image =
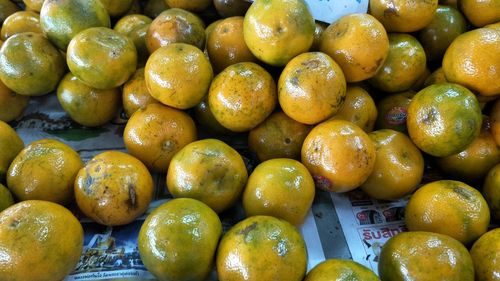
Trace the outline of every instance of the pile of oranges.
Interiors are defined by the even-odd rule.
[[[500,221],[500,4],[499,0],[396,1],[370,0],[368,13],[346,15],[332,23],[315,22],[304,0],[148,0],[0,0],[0,210],[0,280],[61,280],[73,270],[83,247],[83,231],[79,221],[64,207],[74,202],[86,216],[103,225],[116,226],[130,223],[145,212],[154,196],[152,172],[165,174],[166,186],[174,198],[156,209],[145,220],[138,238],[138,247],[145,267],[160,280],[204,280],[215,266],[219,280],[347,280],[379,280],[373,272],[352,261],[329,259],[306,274],[307,248],[298,230],[312,205],[317,189],[333,192],[347,192],[358,188],[378,200],[395,200],[411,195],[404,218],[410,231],[393,237],[382,249],[379,266],[381,280],[498,280],[500,253],[500,230],[487,230],[491,222]],[[107,150],[85,163],[71,147],[56,139],[44,139],[26,145],[8,123],[20,118],[30,99],[50,94],[56,95],[61,106],[74,122],[87,127],[99,127],[111,121],[121,110],[128,119],[122,136],[128,153]],[[241,154],[219,138],[248,137],[247,146],[261,163],[250,172]],[[218,214],[240,202],[247,217],[224,233]],[[423,183],[424,170],[439,169],[446,179]]]

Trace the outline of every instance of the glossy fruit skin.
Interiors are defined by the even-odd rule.
[[[83,251],[83,229],[80,223],[69,210],[55,203],[35,200],[28,200],[13,205],[0,213],[0,253],[7,261],[0,264],[0,275],[16,281],[27,280],[37,280],[44,281],[63,280],[75,267]]]
[[[482,192],[484,197],[487,202],[491,212],[492,219],[496,221],[500,221],[500,164],[493,166],[486,176],[484,180],[483,188]]]
[[[259,164],[253,171],[248,180],[242,197],[242,201],[246,216],[264,215],[276,217],[287,221],[296,226],[302,225],[312,205],[315,193],[315,187],[314,180],[305,166],[296,160],[284,158],[278,158],[265,161]]]
[[[3,121],[0,121],[0,182],[4,184],[7,173],[9,167],[11,163],[17,155],[24,147],[24,143],[15,130],[8,124]]]
[[[375,145],[376,153],[376,158],[374,167],[372,172],[366,181],[361,185],[361,189],[375,199],[388,200],[395,200],[403,197],[413,192],[421,181],[424,173],[424,160],[420,151],[412,142],[407,135],[399,132],[387,129],[374,131],[369,134]]]
[[[373,77],[381,67],[387,57],[389,50],[389,40],[386,32],[382,24],[372,16],[368,14],[351,14],[341,18],[332,24],[324,31],[320,41],[320,50],[331,56],[340,66],[346,78],[347,82],[359,82]]]
[[[473,25],[477,27],[481,27],[486,25],[495,23],[500,21],[500,12],[499,10],[500,6],[500,2],[497,0],[489,0],[485,1],[471,0],[458,0],[457,5],[460,10],[465,16]]]
[[[39,14],[31,11],[19,11],[6,18],[1,28],[1,39],[4,40],[13,35],[18,33],[27,32],[42,33],[40,25],[40,19]]]
[[[62,205],[68,204],[74,199],[73,187],[75,178],[78,172],[83,166],[83,162],[77,152],[72,148],[66,144],[57,140],[49,139],[43,139],[31,143],[22,150],[11,163],[7,175],[7,185],[18,201],[31,200],[44,200],[58,203]]]
[[[183,43],[173,43],[158,49],[151,55],[146,64],[145,71],[145,81],[151,95],[165,105],[179,109],[187,109],[195,106],[200,103],[208,92],[209,87],[213,77],[213,71],[210,63],[201,50],[194,46]]]
[[[425,1],[411,2],[403,0],[397,0],[393,1],[385,0],[374,0],[369,2],[369,13],[380,21],[388,32],[410,33],[421,29],[428,25],[431,22],[436,10],[438,4],[438,0]]]
[[[310,125],[316,124],[325,120],[332,116],[339,111],[344,102],[346,94],[346,83],[344,74],[338,64],[326,54],[319,52],[307,52],[299,55],[289,61],[281,73],[278,83],[278,93],[279,103],[284,113],[293,119],[299,122]]]
[[[149,168],[160,173],[165,173],[173,156],[186,145],[196,140],[197,136],[196,127],[193,120],[189,115],[182,111],[162,105],[158,103],[153,103],[135,112],[128,121],[124,131],[124,140],[125,146],[130,153],[142,161]]]
[[[250,149],[256,153],[260,161],[263,161],[275,158],[283,158],[300,159],[301,148],[304,140],[312,127],[296,121],[280,111],[279,111],[272,114],[263,122],[249,132],[248,137],[248,145]]]
[[[154,210],[146,219],[141,228],[138,239],[138,247],[141,258],[147,269],[161,281],[175,280],[182,281],[201,281],[205,279],[212,269],[218,241],[222,233],[222,224],[216,213],[205,204],[197,200],[189,198],[179,198],[170,200]]]
[[[430,61],[440,61],[448,47],[456,37],[463,33],[467,30],[467,23],[463,15],[456,9],[452,7],[443,5],[438,5],[436,12],[431,23],[419,31],[418,37],[425,51],[427,60]]]
[[[247,181],[248,175],[246,167],[242,157],[237,151],[225,143],[216,139],[205,139],[190,143],[175,154],[171,161],[169,166],[166,180],[167,188],[174,198],[185,197],[196,199],[206,204],[216,212],[219,213],[234,205],[241,195]]]
[[[368,177],[371,173],[374,167],[376,154],[374,144],[366,133],[356,125],[348,121],[342,120],[330,120],[320,124],[313,128],[304,141],[301,152],[301,161],[308,169],[315,180],[317,187],[326,191],[341,192],[346,192],[354,189],[361,185]]]
[[[407,226],[410,231],[429,231],[448,235],[456,239],[465,245],[469,245],[487,231],[490,220],[490,212],[487,203],[479,191],[468,185],[459,181],[445,180],[439,180],[427,184],[419,188],[410,198],[405,211],[405,221]]]
[[[232,227],[222,238],[219,244],[217,252],[216,263],[217,274],[220,281],[234,281],[240,280],[250,281],[265,280],[286,281],[297,281],[302,280],[306,272],[307,258],[307,254],[304,240],[296,228],[288,222],[269,216],[254,216],[243,220]],[[237,265],[233,261],[238,261]]]
[[[347,86],[346,96],[344,102],[342,106],[338,112],[329,119],[339,119],[349,121],[355,124],[361,128],[367,133],[372,132],[378,115],[377,108],[373,99],[367,91],[362,88],[358,86]]]
[[[147,32],[146,39],[146,46],[151,54],[159,48],[172,43],[183,43],[193,45],[203,50],[205,43],[205,33],[204,31],[205,25],[201,19],[196,15],[186,10],[176,8],[172,8],[164,11],[156,17],[150,25]]]
[[[408,108],[407,124],[409,136],[416,145],[423,151],[431,155],[438,157],[445,157],[464,150],[480,133],[482,121],[481,109],[475,96],[468,90],[460,85],[449,83],[441,83],[429,86],[420,91],[414,96]]]
[[[125,83],[136,70],[137,62],[137,52],[134,43],[127,37],[111,29],[103,27],[93,27],[85,30],[77,34],[71,41],[67,50],[67,63],[70,70],[73,74],[89,86],[99,89],[110,89],[120,86]]]
[[[231,65],[215,77],[210,86],[208,98],[208,102],[210,109],[218,122],[225,127],[236,132],[242,132],[250,130],[254,128],[267,118],[273,111],[277,104],[277,98],[276,85],[270,74],[263,67],[251,62],[244,62]]]
[[[128,224],[146,211],[152,199],[154,190],[152,177],[147,168],[138,159],[125,153],[117,151],[107,151],[97,155],[93,158],[79,171],[75,181],[74,189],[76,202],[81,211],[87,216],[98,223],[109,226],[114,226]]]
[[[146,39],[147,31],[152,20],[152,19],[144,15],[140,14],[131,14],[122,17],[115,25],[113,29],[118,32],[129,37],[133,42],[136,48],[138,56],[138,65],[144,66],[149,56],[149,51],[146,45]]]
[[[375,129],[390,129],[398,131],[403,133],[407,133],[407,128],[406,124],[407,120],[407,110],[412,98],[416,93],[412,91],[406,91],[400,93],[392,94],[385,97],[378,101],[377,105],[377,109],[378,115],[375,124]]]
[[[314,38],[313,43],[310,48],[309,51],[313,52],[314,51],[320,51],[320,48],[321,38],[324,32],[327,28],[329,25],[326,23],[319,21],[315,21],[315,23]]]
[[[73,37],[83,30],[93,27],[111,27],[109,15],[100,1],[96,0],[45,0],[40,13],[40,23],[42,29],[51,42],[61,50],[66,51],[68,45]]]
[[[116,31],[121,34],[126,35],[130,34],[133,30],[141,26],[144,26],[149,24],[153,21],[150,17],[140,14],[131,14],[133,15],[128,15],[124,16],[117,21],[113,28]]]
[[[21,116],[24,110],[28,106],[29,98],[30,97],[17,94],[13,92],[8,88],[0,80],[0,120],[5,122],[9,122]]]
[[[70,72],[61,80],[57,89],[57,98],[62,107],[74,121],[81,125],[89,127],[95,127],[103,125],[112,120],[118,113],[121,104],[120,95],[120,88],[115,88],[102,90],[91,87],[84,83]]]
[[[426,59],[425,52],[422,46],[415,37],[408,34],[391,33],[388,35],[389,39],[389,52],[387,57],[380,69],[369,81],[370,84],[380,90],[391,93],[405,91],[412,87],[426,70]]]
[[[474,281],[474,266],[470,255],[466,248],[458,241],[446,235],[435,233],[420,231],[411,232],[403,232],[391,238],[382,248],[378,267],[381,280],[393,281],[410,280],[435,280],[435,278],[442,280],[453,280]]]
[[[496,54],[500,53],[500,30],[488,28],[480,28],[462,34],[453,41],[445,52],[442,64],[446,79],[450,82],[459,84],[483,96],[496,96],[500,94],[500,83],[497,82],[500,80],[500,58]]]
[[[351,260],[333,259],[328,259],[316,265],[307,275],[304,281],[378,281],[380,280],[375,273],[366,267],[356,262]]]
[[[294,57],[301,53],[308,51],[312,44],[314,39],[314,33],[315,27],[314,20],[305,1],[301,0],[256,0],[250,7],[245,15],[244,26],[244,36],[246,44],[253,54],[260,60],[268,64],[275,66],[283,66]]]
[[[148,89],[145,81],[144,68],[139,68],[129,80],[124,84],[122,94],[123,109],[124,109],[126,115],[130,118],[134,112],[140,109],[144,109],[148,104],[155,103],[159,103],[159,101],[153,98],[150,93]]]
[[[10,206],[14,204],[14,199],[11,192],[10,193],[9,189],[2,184],[0,182],[0,212],[4,210]]]
[[[500,279],[499,275],[500,267],[500,228],[496,228],[489,231],[482,235],[473,245],[470,251],[471,256],[474,263],[475,275],[475,280],[482,281],[492,281]]]
[[[14,35],[4,42],[0,50],[0,78],[6,86],[18,94],[30,96],[38,96],[46,94],[52,91],[56,88],[57,84],[64,74],[66,70],[64,59],[57,49],[41,34],[29,32]]]

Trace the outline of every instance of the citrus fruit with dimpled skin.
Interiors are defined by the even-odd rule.
[[[374,281],[378,281],[380,280],[375,273],[366,267],[356,262],[351,260],[333,259],[328,259],[316,265],[307,275],[304,281]]]
[[[361,128],[368,133],[373,130],[378,113],[377,108],[373,99],[369,93],[361,87],[357,86],[347,86],[346,96],[342,106],[338,112],[329,119],[339,119],[349,121],[355,124]]]
[[[42,33],[40,25],[40,19],[39,14],[31,11],[20,11],[11,15],[5,19],[1,28],[1,39],[4,40],[13,35],[18,33],[27,32]]]
[[[476,27],[480,27],[484,26],[488,24],[492,24],[500,21],[500,2],[497,0],[488,0],[484,1],[472,0],[457,0],[457,5],[460,10],[470,22]]]
[[[470,251],[471,256],[474,263],[475,273],[476,280],[497,280],[499,279],[498,275],[500,266],[500,228],[496,228],[487,232],[480,237],[473,245]]]
[[[313,18],[305,1],[301,0],[255,0],[245,14],[244,25],[244,39],[251,52],[260,60],[268,64],[275,66],[283,66],[294,57],[303,52],[307,52],[313,43],[315,26]]]
[[[382,0],[373,0],[369,2],[369,13],[380,21],[388,32],[396,32],[407,33],[416,31],[421,29],[428,25],[432,20],[438,4],[438,0],[420,1],[416,1],[412,2],[404,0],[396,0],[392,1]]]
[[[9,124],[5,122],[0,120],[0,182],[4,182],[7,171],[11,163],[18,154],[24,147],[24,143],[17,133]]]
[[[159,101],[153,98],[148,90],[146,85],[144,72],[144,68],[139,68],[129,80],[125,83],[123,87],[122,96],[123,108],[128,118],[130,118],[135,111],[145,108],[148,104],[155,103],[159,103]]]

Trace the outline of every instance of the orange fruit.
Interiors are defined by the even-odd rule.
[[[196,15],[183,9],[171,8],[160,13],[149,26],[146,37],[146,45],[150,53],[152,53],[159,48],[172,43],[184,43],[196,46],[201,50],[204,48],[205,42],[205,25],[201,19]]]
[[[406,280],[433,280],[436,278],[443,281],[451,281],[455,280],[474,281],[474,265],[468,250],[458,241],[446,235],[435,233],[419,231],[415,232],[401,232],[388,240],[382,248],[379,258],[378,268],[380,278],[387,281]]]
[[[142,261],[147,269],[159,280],[174,280],[178,281],[197,280],[205,280],[213,268],[215,254],[219,239],[222,234],[222,224],[216,213],[206,205],[200,201],[188,198],[182,198],[168,201],[157,208],[148,216],[141,227],[138,238],[138,248]]]
[[[440,62],[447,48],[455,38],[467,30],[467,23],[463,15],[455,8],[444,5],[439,5],[436,10],[436,12],[432,20],[429,24],[419,31],[418,38],[425,51],[427,60],[429,61]]]
[[[11,163],[7,175],[7,185],[15,197],[20,201],[29,200],[43,200],[58,203],[63,205],[68,204],[73,200],[74,196],[73,185],[78,171],[83,167],[83,163],[78,153],[72,148],[66,144],[57,140],[49,139],[43,139],[31,143],[22,150]]]
[[[484,198],[487,202],[491,212],[491,217],[496,221],[500,221],[500,163],[492,167],[484,179],[483,190],[482,190]]]
[[[136,70],[137,60],[137,52],[134,43],[127,37],[111,29],[104,27],[94,27],[85,30],[79,33],[73,38],[68,46],[67,53],[67,63],[69,68],[72,73],[86,84],[97,89],[110,89],[120,86],[125,83]]]
[[[484,1],[474,0],[458,0],[457,3],[460,10],[465,16],[474,26],[479,27],[486,26],[484,25],[495,23],[500,21],[500,2],[497,0],[488,0]]]
[[[497,164],[500,163],[500,148],[496,143],[490,131],[489,119],[485,116],[483,119],[483,124],[479,136],[473,140],[471,144],[467,146],[464,150],[452,155],[436,159],[437,165],[441,170],[445,172],[450,178],[474,184],[475,183],[481,183],[490,169]]]
[[[208,102],[208,96],[206,96],[194,109],[195,118],[197,122],[200,126],[199,129],[204,130],[208,132],[212,132],[216,134],[222,135],[231,134],[232,132],[228,129],[222,126],[216,119],[209,107]]]
[[[245,0],[214,0],[213,2],[215,8],[217,12],[222,18],[226,18],[236,16],[244,16],[249,7],[250,7],[251,3]]]
[[[272,114],[265,120],[249,132],[248,137],[248,146],[252,151],[256,153],[259,160],[262,161],[268,160],[274,158],[283,158],[300,159],[300,153],[303,142],[312,127],[298,122],[288,116],[282,112],[279,111]]]
[[[490,221],[490,214],[488,206],[485,200],[479,191],[472,187],[462,182],[449,180],[440,180],[426,184],[418,189],[410,198],[405,211],[405,221],[407,226],[410,231],[428,231],[448,235],[456,239],[466,245],[470,244],[486,232]]]
[[[61,81],[57,89],[57,98],[62,107],[75,122],[84,126],[91,127],[95,127],[103,125],[112,120],[117,114],[121,104],[119,87],[106,90],[102,90],[91,87],[85,84],[71,73],[68,73]]]
[[[129,80],[124,84],[122,94],[123,109],[124,109],[126,116],[130,118],[134,112],[140,109],[144,109],[148,104],[155,103],[159,103],[159,101],[153,98],[149,92],[146,83],[145,79],[144,68],[139,68]]]
[[[147,48],[145,40],[149,26],[153,19],[141,14],[131,14],[121,18],[115,25],[113,29],[118,32],[129,37],[133,42],[136,48],[138,55],[138,64],[144,65],[147,60],[149,56],[149,51]]]
[[[39,13],[45,0],[22,0],[24,3],[26,7],[26,10],[30,10]]]
[[[443,69],[440,67],[430,74],[426,79],[424,83],[424,87],[431,86],[429,85],[435,84],[448,82],[446,79]]]
[[[320,50],[331,56],[340,66],[346,78],[347,82],[358,82],[373,77],[381,67],[389,53],[389,40],[383,25],[375,18],[368,14],[349,14],[341,18],[333,23],[324,31],[320,41]]]
[[[351,260],[333,259],[328,259],[318,264],[313,268],[309,272],[304,280],[305,281],[349,281],[347,280],[356,281],[378,281],[380,280],[375,273],[366,267],[356,262]]]
[[[342,120],[330,120],[320,124],[313,128],[304,141],[301,152],[301,158],[302,162],[308,169],[312,175],[318,188],[329,191],[338,192],[344,192],[352,190],[361,185],[368,177],[371,173],[374,167],[376,154],[374,144],[368,135],[360,128],[356,125],[348,121]]]
[[[20,10],[20,8],[10,0],[0,0],[0,23],[4,24],[3,23],[6,18],[12,14]]]
[[[213,71],[210,63],[201,50],[191,45],[182,43],[173,43],[158,49],[151,55],[146,64],[145,71],[145,81],[151,95],[162,103],[169,106],[180,109],[187,109],[195,106],[200,103],[207,93],[213,77]]]
[[[114,26],[113,29],[119,33],[128,36],[131,32],[137,28],[148,25],[152,22],[152,19],[147,16],[140,14],[130,14],[132,15],[128,15],[124,16],[117,21]]]
[[[496,228],[487,232],[480,237],[473,245],[470,251],[471,256],[474,263],[475,274],[476,280],[498,280],[500,276],[498,276],[500,265],[500,228]]]
[[[307,254],[304,240],[296,228],[288,222],[269,216],[254,216],[243,220],[232,227],[222,238],[219,244],[216,257],[216,263],[217,275],[220,281],[239,280],[253,280],[298,281],[303,279],[306,272],[307,258]]]
[[[44,0],[44,4],[40,12],[40,24],[44,33],[54,45],[61,50],[66,51],[68,45],[73,37],[83,30],[93,27],[111,27],[110,18],[108,13],[105,8],[99,0]]]
[[[169,8],[166,4],[166,0],[147,0],[147,2],[144,7],[144,14],[153,19],[155,18],[161,13]]]
[[[40,25],[40,17],[38,13],[30,11],[20,11],[13,14],[6,18],[1,28],[1,39],[5,40],[9,37],[15,34],[25,32],[29,32],[42,33]]]
[[[342,106],[338,112],[329,119],[339,119],[349,121],[353,123],[363,129],[367,133],[372,131],[374,127],[376,119],[378,114],[376,105],[372,98],[368,92],[362,88],[358,86],[347,86],[346,96]]]
[[[256,57],[251,53],[246,44],[243,37],[243,24],[244,18],[240,16],[241,17],[236,17],[226,18],[217,24],[207,37],[207,49],[211,64],[216,72],[219,72],[231,64],[248,61],[256,61]]]
[[[7,187],[0,183],[0,212],[4,210],[10,206],[14,204],[14,199],[12,194]]]
[[[185,197],[196,199],[206,204],[216,212],[219,213],[234,205],[239,198],[245,186],[248,176],[245,164],[240,154],[234,149],[225,143],[216,139],[205,139],[190,143],[177,152],[170,162],[166,179],[167,188],[174,198]]]
[[[156,103],[146,105],[145,109],[140,109],[133,114],[128,121],[125,127],[123,135],[125,146],[130,153],[142,161],[149,168],[157,172],[166,173],[171,159],[176,153],[186,145],[196,140],[197,136],[194,122],[190,116],[182,111]]]
[[[491,131],[491,132],[496,143],[500,146],[500,99],[496,99],[493,103],[493,105],[490,111]]]
[[[425,52],[423,48],[416,38],[408,34],[392,33],[388,35],[389,39],[389,52],[387,58],[375,76],[369,80],[370,84],[378,89],[387,92],[397,92],[409,90],[426,70],[426,59]]]
[[[29,98],[30,97],[17,94],[13,92],[8,88],[0,80],[0,120],[5,122],[9,122],[21,116],[24,110],[28,106]]]
[[[128,12],[128,10],[132,7],[133,1],[134,0],[100,0],[103,5],[107,11],[110,17],[118,17]]]
[[[294,57],[309,50],[314,40],[314,33],[315,27],[314,20],[306,3],[304,0],[255,0],[245,15],[243,30],[244,30],[244,39],[251,52],[260,60],[268,64],[275,66],[283,66]]]
[[[400,93],[392,94],[385,97],[378,101],[377,105],[377,118],[375,124],[375,129],[390,129],[405,133],[407,132],[407,128],[406,124],[407,118],[407,110],[410,103],[412,99],[416,92],[410,91],[406,91]]]
[[[153,180],[147,168],[138,159],[125,153],[117,151],[105,151],[93,157],[78,173],[74,183],[74,189],[76,202],[79,208],[85,215],[98,223],[109,226],[125,225],[131,222],[146,211],[152,199],[154,190]]]
[[[438,0],[412,2],[404,0],[387,1],[383,0],[373,0],[369,2],[369,13],[379,20],[388,32],[398,32],[407,33],[416,31],[421,29],[428,25],[432,20],[438,4]]]
[[[344,74],[338,64],[326,54],[319,52],[310,52],[299,55],[291,60],[282,71],[278,83],[278,93],[279,103],[282,109],[288,116],[297,121],[309,125],[316,124],[327,119],[337,113],[343,105],[346,94],[346,83]]]
[[[194,12],[201,12],[205,10],[212,4],[212,0],[164,0],[167,6],[171,7],[172,8],[178,8],[183,9]]]
[[[361,185],[361,189],[373,198],[381,200],[395,200],[403,197],[413,192],[421,181],[424,173],[424,160],[420,151],[412,142],[406,134],[388,129],[383,129],[369,133],[370,137],[375,144],[376,156],[375,164],[372,172],[366,181]]]
[[[459,85],[450,83],[441,83],[426,87],[415,95],[409,105],[407,119],[407,126],[409,135],[414,143],[423,151],[431,155],[438,157],[445,157],[460,152],[473,142],[480,132],[482,120],[481,110],[478,102],[475,96],[467,89]]]
[[[265,161],[259,164],[253,171],[249,177],[242,198],[243,207],[247,217],[259,215],[264,215],[276,217],[287,221],[294,225],[298,226],[303,223],[312,205],[315,194],[315,187],[314,180],[305,166],[296,160],[285,158],[277,158]]]
[[[63,280],[75,267],[81,256],[83,249],[84,236],[83,229],[80,223],[69,210],[55,203],[44,201],[31,200],[21,202],[10,207],[0,213],[0,252],[4,260],[0,265],[0,276],[9,280],[35,280],[44,281]]]
[[[500,95],[500,83],[497,82],[500,80],[500,57],[495,54],[500,53],[500,30],[485,28],[480,28],[464,33],[456,38],[451,44],[446,51],[442,63],[442,67],[447,80],[454,83],[460,84],[477,93],[484,96],[493,96]]]
[[[10,125],[0,120],[0,181],[1,183],[5,182],[5,178],[7,174],[7,171],[11,163],[18,154],[24,147],[24,142]]]
[[[208,103],[211,111],[218,122],[225,127],[236,132],[242,132],[250,130],[254,128],[266,119],[273,111],[277,103],[276,85],[270,74],[262,67],[252,62],[243,62],[229,66],[216,76],[209,87]]]
[[[54,90],[65,72],[66,68],[64,59],[60,53],[42,34],[29,32],[24,32],[9,37],[3,44],[0,50],[0,78],[7,87],[18,94],[30,96],[38,96],[46,94]]]

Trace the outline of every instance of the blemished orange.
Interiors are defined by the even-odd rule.
[[[354,189],[358,187],[366,180],[373,170],[376,155],[375,146],[369,136],[359,127],[351,122],[343,120],[329,120],[320,124],[313,128],[304,141],[301,151],[301,161],[308,169],[312,175],[318,188],[328,191],[339,192],[346,192]]]
[[[369,3],[369,13],[380,21],[388,32],[393,32],[410,33],[421,29],[428,25],[432,20],[438,5],[438,0],[420,1],[416,1],[396,0],[392,1],[382,0],[371,0]]]
[[[500,223],[500,163],[491,168],[487,175],[485,176],[484,181],[482,193],[490,209],[492,219]]]
[[[172,43],[160,48],[150,55],[145,67],[145,79],[147,87],[151,95],[162,103],[169,106],[180,109],[187,109],[195,106],[200,103],[208,92],[213,76],[213,70],[209,61],[201,50],[194,46],[183,43]]]
[[[313,268],[309,272],[304,280],[305,281],[376,281],[380,281],[376,274],[368,268],[362,265],[357,262],[351,260],[337,259],[328,259],[318,264]]]
[[[474,267],[472,259],[467,249],[458,241],[446,235],[436,233],[420,231],[401,232],[388,240],[382,248],[379,258],[378,269],[380,278],[385,281],[410,280],[433,280],[436,278],[443,281],[452,281],[456,280],[469,281],[474,281]]]
[[[422,46],[416,38],[409,34],[399,33],[391,33],[388,35],[389,39],[389,52],[385,61],[377,73],[369,80],[368,80],[371,85],[380,90],[391,93],[409,90],[426,70],[426,57],[425,52]]]
[[[93,157],[78,173],[74,183],[74,189],[76,202],[80,210],[88,217],[100,224],[111,226],[124,225],[130,223],[146,211],[153,197],[154,188],[152,176],[142,162],[130,155],[119,151],[105,151]]]
[[[265,161],[259,164],[250,175],[242,196],[243,207],[245,211],[246,217],[261,215],[271,216],[283,219],[296,226],[300,226],[304,221],[312,205],[315,194],[315,184],[313,179],[306,167],[303,164],[296,160],[285,158],[277,158]]]
[[[279,103],[284,113],[293,119],[299,122],[310,125],[316,124],[325,120],[337,113],[343,105],[346,95],[346,82],[344,74],[338,64],[329,56],[321,52],[309,52],[298,55],[288,62],[280,75],[278,83],[278,93]]]
[[[27,32],[42,33],[40,25],[40,18],[38,13],[30,11],[20,11],[13,14],[6,18],[1,27],[1,31],[0,36],[2,40],[6,40],[9,37],[13,35],[18,33]]]
[[[271,75],[265,69],[253,62],[242,62],[230,66],[225,69],[214,78],[210,86],[208,98],[208,103],[211,111],[218,122],[223,126],[234,132],[243,132],[248,131],[254,128],[266,119],[273,111],[277,104],[277,98],[276,85]]]
[[[471,257],[474,263],[475,275],[475,280],[479,280],[490,281],[499,280],[500,256],[500,228],[496,228],[489,231],[484,234],[475,242],[470,250]]]
[[[408,195],[415,190],[422,179],[424,172],[424,159],[421,152],[405,134],[400,132],[388,129],[381,129],[383,130],[374,131],[368,134],[375,144],[376,154],[376,158],[374,167],[372,172],[366,181],[361,185],[361,189],[366,193],[375,199],[388,200],[395,200]]]
[[[185,112],[156,103],[147,105],[145,109],[140,109],[133,114],[128,121],[125,127],[123,137],[125,145],[129,153],[141,160],[149,168],[160,173],[166,173],[171,159],[178,151],[186,145],[196,140],[197,136],[197,132],[195,124],[191,117]]]
[[[458,0],[457,5],[460,10],[465,16],[474,26],[478,27],[482,27],[486,25],[495,23],[500,21],[500,1],[496,0]]]
[[[247,46],[243,37],[243,24],[244,18],[240,16],[238,17],[233,17],[224,19],[216,25],[207,37],[207,51],[212,65],[215,71],[218,73],[231,64],[248,61],[256,61],[256,59]]]
[[[274,158],[283,158],[300,159],[300,153],[303,142],[312,127],[298,122],[291,118],[281,111],[279,111],[272,114],[260,124],[249,132],[248,137],[248,146],[250,150],[256,153],[259,160],[262,161],[268,160]]]
[[[83,162],[77,152],[68,145],[60,141],[52,139],[43,139],[31,143],[22,150],[11,163],[7,175],[7,185],[17,200],[21,201],[28,200],[42,200],[54,202],[63,205],[69,204],[74,198],[74,194],[73,187],[75,178],[78,172],[83,166]]]
[[[481,109],[475,95],[466,88],[457,84],[449,83],[441,83],[429,86],[418,92],[413,98],[408,107],[407,126],[409,135],[413,142],[423,151],[431,155],[438,157],[445,157],[460,152],[470,145],[479,134],[481,129],[482,120]]]
[[[197,200],[189,198],[177,198],[169,201],[156,208],[146,219],[141,227],[138,237],[138,250],[145,267],[159,280],[172,280],[181,281],[206,280],[213,267],[215,254],[219,239],[222,234],[222,224],[216,213],[205,204]]]
[[[45,201],[29,200],[15,204],[0,213],[0,253],[5,260],[0,265],[0,276],[6,280],[34,280],[45,281],[62,280],[73,271],[79,260],[83,250],[84,236],[83,229],[79,221],[70,211],[58,204]]]
[[[294,57],[309,50],[313,42],[314,38],[315,23],[307,4],[304,0],[255,0],[246,13],[244,21],[244,39],[251,52],[260,60],[268,64],[275,66],[283,66]]]
[[[8,88],[0,80],[0,120],[5,122],[9,122],[21,116],[23,112],[28,105],[29,97],[17,94]]]
[[[24,147],[24,142],[13,128],[9,124],[4,122],[0,120],[0,182],[5,182],[5,178],[8,170],[11,163],[18,154]]]
[[[381,67],[385,60],[389,52],[389,39],[383,25],[375,18],[368,14],[350,14],[343,17],[333,23],[324,31],[320,41],[320,51],[330,55],[340,66],[345,76],[347,82],[357,82],[368,79],[374,76]]]
[[[120,88],[115,88],[103,90],[97,89],[87,85],[70,72],[60,81],[57,90],[57,97],[59,102],[64,110],[76,123],[89,127],[95,127],[103,125],[107,123],[117,116],[121,103]]]
[[[500,98],[498,98],[493,102],[493,106],[491,108],[490,112],[491,132],[495,141],[499,147],[500,145]]]
[[[234,205],[241,195],[247,181],[248,175],[244,160],[240,154],[233,148],[227,144],[217,139],[205,139],[190,143],[176,153],[170,162],[166,179],[167,188],[174,198],[179,198],[179,197],[196,199],[206,204],[216,212],[219,213]]]
[[[134,112],[140,109],[144,109],[148,105],[152,103],[159,103],[159,101],[152,97],[147,87],[145,80],[145,73],[144,68],[139,68],[129,80],[124,84],[122,92],[122,98],[123,108],[125,113],[128,118],[130,118]]]
[[[226,232],[222,238],[217,249],[216,262],[217,275],[220,281],[243,280],[263,280],[286,281],[298,281],[303,280],[306,272],[307,262],[307,254],[305,242],[298,230],[291,224],[283,220],[269,216],[254,216],[240,221]]]
[[[355,124],[361,128],[368,133],[373,130],[378,113],[377,108],[373,99],[369,93],[364,89],[358,86],[351,86],[347,86],[346,96],[342,106],[339,111],[329,119],[339,119],[349,121]]]
[[[407,110],[412,98],[416,93],[412,91],[405,91],[403,92],[389,95],[383,98],[377,102],[377,118],[375,124],[375,129],[390,129],[398,131],[403,133],[407,133],[407,127],[406,123],[407,119]]]
[[[490,212],[486,201],[479,191],[472,187],[462,182],[450,180],[440,180],[426,184],[418,189],[410,198],[405,211],[405,223],[410,231],[428,231],[448,235],[466,245],[469,245],[486,232],[490,221]]]
[[[500,30],[488,28],[480,28],[466,32],[455,38],[446,51],[442,63],[442,67],[447,80],[451,82],[459,84],[480,95],[487,96],[496,96],[500,95],[500,64],[500,56],[496,55],[500,52]]]

